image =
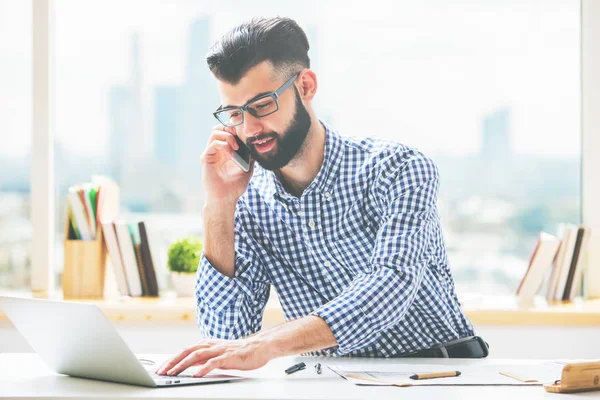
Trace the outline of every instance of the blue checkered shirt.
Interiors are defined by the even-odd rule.
[[[342,137],[324,123],[326,130],[325,157],[319,173],[299,198],[288,193],[273,173],[257,165],[247,190],[237,203],[234,226],[235,248],[235,278],[230,278],[218,272],[203,255],[199,265],[196,288],[196,315],[203,337],[230,339],[242,338],[261,329],[262,317],[272,286],[277,293],[287,321],[313,314],[320,317],[328,324],[339,346],[310,354],[390,357],[431,347],[437,344],[473,334],[473,327],[461,310],[449,266],[436,204],[439,181],[437,166],[419,151],[400,144],[379,139]]]

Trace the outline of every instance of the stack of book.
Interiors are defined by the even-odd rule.
[[[582,286],[586,274],[588,245],[591,232],[590,228],[582,225],[560,224],[558,234],[554,235],[544,232],[540,233],[536,246],[530,260],[528,268],[517,290],[517,295],[524,300],[531,300],[547,282],[545,296],[548,301],[564,301],[571,300],[582,294]],[[583,293],[584,298],[587,293]]]
[[[61,280],[64,298],[102,298],[104,291],[106,251],[102,237],[102,221],[115,218],[119,211],[119,188],[110,178],[102,176],[92,176],[92,181],[70,186],[67,195],[67,211],[65,220],[64,245],[64,262]]]
[[[69,245],[95,242],[101,245],[103,236],[107,252],[114,270],[119,292],[127,296],[158,296],[159,292],[154,259],[145,222],[129,223],[123,220],[118,220],[120,196],[118,186],[109,178],[101,176],[92,176],[92,182],[70,186],[68,196],[68,222],[66,238]],[[69,282],[73,281],[71,286],[81,286],[81,280],[92,272],[90,260],[97,264],[102,263],[104,251],[98,245],[96,251],[88,250],[88,259],[75,259],[71,257],[64,257],[69,267]],[[80,246],[69,251],[76,255],[81,254],[83,250]],[[96,268],[101,274],[103,270],[103,265]]]
[[[114,219],[118,213],[119,203],[119,190],[117,185],[109,178],[102,176],[92,176],[92,183],[86,183],[73,185],[69,188],[67,197],[69,225],[69,232],[66,232],[68,239],[89,241],[97,239],[98,229],[101,221],[108,219]]]
[[[121,294],[134,297],[139,296],[146,296],[155,297],[159,295],[159,289],[156,276],[155,263],[151,249],[147,228],[144,222],[131,223],[121,220],[102,223],[103,233],[109,256],[115,272],[118,289]]]

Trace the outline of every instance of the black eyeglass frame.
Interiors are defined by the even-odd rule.
[[[237,107],[236,106],[223,108],[220,106],[213,114],[216,119],[223,125],[229,127],[238,126],[244,123],[245,119],[244,116],[244,112],[248,112],[256,118],[262,118],[271,115],[279,110],[279,106],[278,99],[284,91],[290,87],[299,76],[300,72],[295,74],[278,89],[271,93],[266,94],[250,101],[246,105]],[[276,109],[264,115],[259,115],[252,109],[249,106],[270,96],[275,101]],[[240,110],[242,118],[240,123],[233,124],[229,122],[225,122],[219,118],[219,114],[226,115],[222,113],[233,110]]]

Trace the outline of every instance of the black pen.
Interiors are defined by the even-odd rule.
[[[290,374],[296,372],[305,368],[306,366],[307,365],[303,362],[296,364],[286,369],[285,372],[286,374]]]

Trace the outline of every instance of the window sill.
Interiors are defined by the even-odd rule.
[[[507,325],[556,326],[600,326],[600,299],[593,299],[585,300],[578,298],[569,302],[547,302],[543,297],[536,297],[534,301],[527,305],[520,304],[515,296],[487,296],[479,295],[463,302],[465,313],[475,326],[490,325]]]
[[[546,303],[542,298],[537,298],[534,304],[525,307],[519,305],[514,297],[508,296],[472,296],[463,302],[465,313],[475,326],[492,325],[575,326],[600,326],[600,299],[588,300],[578,299],[574,302],[550,304]],[[91,300],[80,299],[76,301],[94,304],[98,306],[111,321],[118,322],[135,322],[154,321],[168,323],[175,323],[179,322],[195,324],[195,299],[191,297],[185,298],[178,298],[171,295],[159,298],[126,298],[119,300]],[[273,326],[284,322],[284,316],[278,302],[275,298],[266,307],[262,323],[266,326]],[[6,316],[0,311],[0,320],[6,320]]]
[[[152,321],[170,323],[186,322],[195,324],[195,297],[178,297],[173,293],[169,293],[158,298],[144,297],[124,297],[117,299],[69,299],[65,301],[80,302],[97,305],[110,321],[117,322],[137,322]],[[284,322],[283,313],[276,298],[275,301],[271,301],[265,310],[264,321],[272,325]],[[0,295],[20,297],[38,297],[26,292],[4,292],[0,291]],[[0,308],[0,321],[8,319]]]

